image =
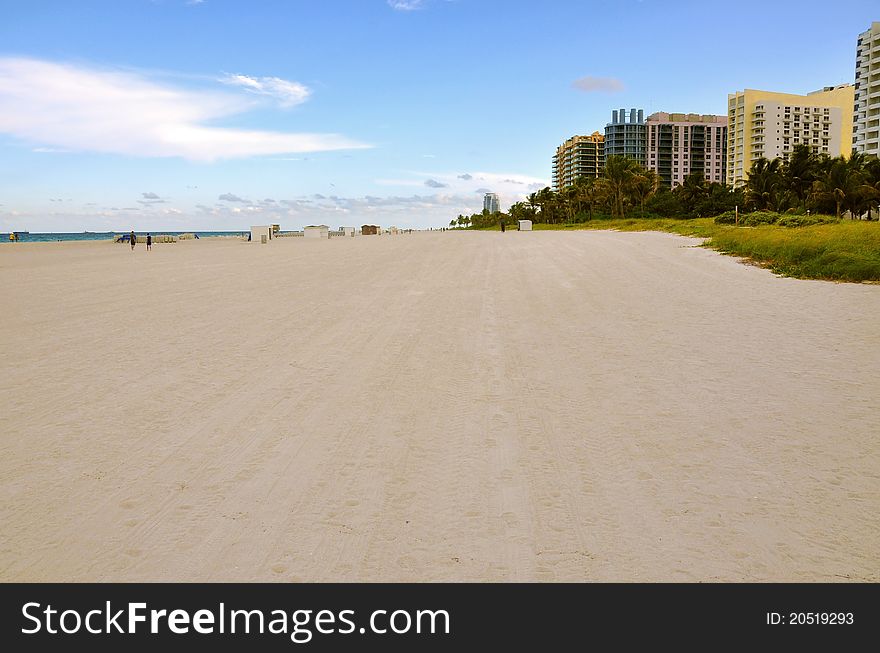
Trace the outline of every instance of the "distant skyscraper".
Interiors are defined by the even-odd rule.
[[[855,151],[880,157],[880,22],[872,22],[871,28],[859,35],[857,43],[854,103],[854,123],[852,144]]]
[[[596,178],[600,176],[604,163],[604,136],[597,131],[590,136],[576,135],[570,138],[557,148],[556,154],[553,158],[553,188],[558,191],[567,186],[572,185],[577,178],[582,176]]]
[[[612,111],[612,122],[606,125],[605,132],[604,153],[606,158],[610,156],[623,156],[634,160],[643,166],[646,166],[646,128],[643,109],[634,109],[629,110],[629,120],[627,121],[626,110],[622,109]]]
[[[727,184],[736,186],[745,182],[752,164],[759,159],[787,158],[796,144],[806,144],[815,152],[832,156],[849,156],[852,146],[854,90],[852,85],[844,84],[834,87],[827,87],[806,95],[796,95],[748,89],[728,95]]]
[[[656,170],[663,185],[670,189],[680,185],[689,174],[698,172],[709,182],[725,183],[728,116],[657,112],[647,117],[647,168]]]
[[[500,208],[499,199],[496,193],[490,193],[485,193],[484,197],[483,210],[487,211],[491,214],[500,212]]]

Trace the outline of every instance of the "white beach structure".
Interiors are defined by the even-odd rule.
[[[273,237],[272,225],[263,225],[261,226],[253,226],[250,228],[251,236],[251,243],[268,243]]]
[[[318,238],[329,239],[329,226],[325,225],[312,225],[304,227],[304,238]]]
[[[347,226],[343,226],[339,228],[345,237],[354,237],[357,231],[354,227]]]
[[[532,220],[519,220],[519,231],[532,231]]]

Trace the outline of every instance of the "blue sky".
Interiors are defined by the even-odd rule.
[[[319,222],[334,226],[369,222],[406,227],[442,226],[459,213],[478,211],[486,190],[500,193],[503,207],[550,183],[551,159],[557,145],[573,134],[603,130],[613,108],[724,114],[727,93],[747,87],[798,93],[853,80],[856,36],[880,16],[876,1],[836,1],[833,13],[821,2],[693,2],[670,0],[527,1],[509,0],[109,0],[48,2],[3,0],[0,24],[0,231],[235,229],[273,222],[288,230]]]

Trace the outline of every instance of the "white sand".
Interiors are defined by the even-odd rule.
[[[261,245],[218,239],[155,245],[153,253],[108,243],[0,244],[0,581],[242,580],[363,581],[457,580],[880,581],[880,287],[783,279],[663,233],[423,233],[314,242],[292,238]]]

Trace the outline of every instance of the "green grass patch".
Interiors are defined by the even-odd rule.
[[[585,223],[552,225],[534,224],[534,230],[578,230],[591,229],[629,231],[660,231],[708,239],[705,245],[723,253],[744,258],[783,276],[851,282],[880,282],[880,223],[850,220],[826,222],[824,217],[816,216],[816,225],[808,218],[803,225],[792,219],[769,225],[756,219],[758,226],[748,227],[717,224],[713,218],[687,220],[675,219],[645,219],[595,220]]]
[[[723,228],[711,237],[707,245],[725,253],[747,258],[785,276],[855,282],[880,281],[880,224],[875,222],[845,221],[834,224],[821,224],[796,228],[769,225],[752,228]]]

